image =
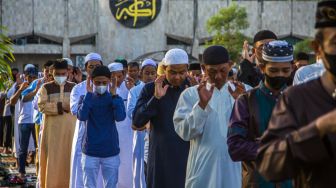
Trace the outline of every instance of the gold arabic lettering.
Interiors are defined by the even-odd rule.
[[[116,14],[116,19],[118,20],[122,19],[126,20],[128,17],[133,17],[134,21],[133,22],[133,27],[135,27],[139,17],[151,17],[151,19],[154,19],[156,14],[156,0],[133,0],[134,2],[127,7],[123,8],[120,8],[121,5],[127,2],[128,2],[128,0],[124,0],[115,5],[118,7]],[[151,5],[153,7],[149,8],[147,7]]]

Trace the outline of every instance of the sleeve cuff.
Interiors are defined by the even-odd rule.
[[[289,135],[288,140],[291,152],[292,152],[294,158],[297,158],[303,161],[308,162],[317,162],[330,159],[330,156],[327,149],[325,144],[321,138],[315,124],[315,122],[314,122],[310,124]]]

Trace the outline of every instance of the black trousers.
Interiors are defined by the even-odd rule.
[[[12,117],[10,116],[6,116],[4,117],[3,118],[4,122],[3,127],[3,141],[4,147],[8,147],[8,148],[12,147],[12,136],[13,126]]]
[[[0,147],[3,147],[3,136],[4,122],[4,117],[2,116],[0,116]]]

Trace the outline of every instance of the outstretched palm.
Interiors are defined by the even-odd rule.
[[[206,109],[205,108],[210,100],[211,100],[211,96],[212,97],[215,86],[213,85],[212,84],[210,89],[209,91],[206,87],[206,85],[208,78],[203,78],[201,82],[198,87],[198,93],[200,101],[199,104],[202,109]]]
[[[88,76],[87,79],[86,86],[87,92],[93,93],[93,87],[91,81],[92,80],[90,76]]]
[[[116,95],[117,81],[117,80],[114,76],[111,81],[110,88],[110,92],[112,95]]]
[[[163,75],[159,77],[155,80],[155,91],[154,96],[158,99],[159,99],[164,96],[165,96],[166,93],[169,86],[170,85],[167,85],[163,86],[163,82],[165,78],[165,75]]]
[[[233,90],[229,85],[228,89],[233,98],[236,99],[242,94],[246,91],[245,87],[243,83],[236,81],[231,82],[234,84],[235,88],[234,92]]]

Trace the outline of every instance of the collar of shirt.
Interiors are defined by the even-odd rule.
[[[142,83],[140,80],[140,79],[135,83],[135,87],[136,86]]]
[[[173,86],[169,83],[167,79],[166,78],[163,82],[164,85],[169,85],[170,87],[171,88],[181,90],[179,89],[183,90],[187,87],[190,87],[191,86],[188,80],[186,78],[184,81],[180,86]]]
[[[265,95],[273,98],[276,99],[283,94],[283,92],[287,87],[287,85],[283,86],[280,90],[279,94],[278,95],[274,95],[272,91],[268,88],[265,85],[263,81],[261,81],[259,85],[259,88]]]

